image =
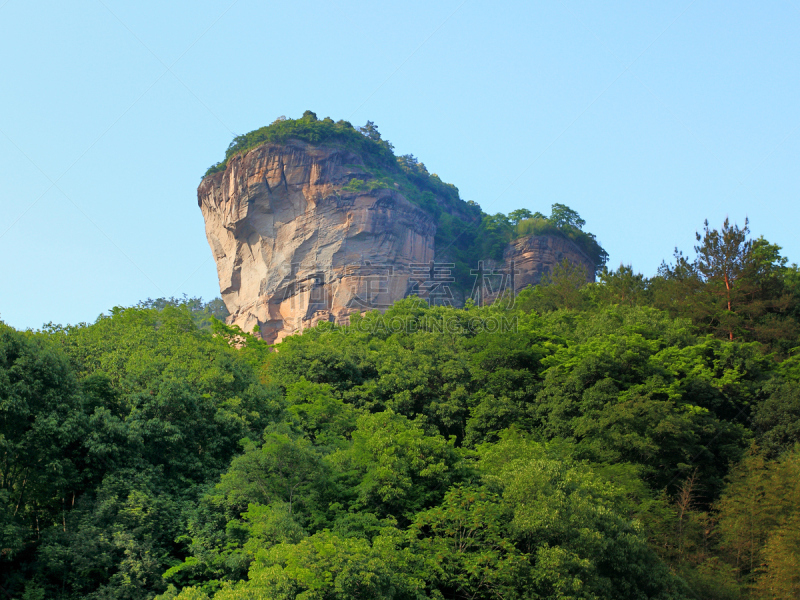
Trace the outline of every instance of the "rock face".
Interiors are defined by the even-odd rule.
[[[557,265],[566,259],[575,264],[581,265],[585,268],[588,282],[595,282],[595,266],[591,259],[575,244],[567,238],[551,235],[542,236],[527,236],[516,240],[509,244],[504,253],[504,261],[506,268],[510,270],[512,261],[516,272],[514,287],[516,292],[530,285],[535,285],[541,282],[543,276],[548,273]]]
[[[381,309],[412,293],[420,294],[419,282],[434,270],[436,222],[431,215],[406,199],[397,189],[368,185],[371,175],[360,156],[342,147],[316,146],[293,140],[286,144],[265,144],[229,160],[225,171],[205,177],[198,188],[198,203],[204,217],[206,235],[216,262],[222,298],[231,314],[227,321],[248,332],[256,331],[270,344],[321,321],[345,322],[351,314],[376,308]],[[583,262],[593,277],[594,267],[571,241],[549,235],[519,239],[508,247],[504,257],[507,267],[513,260],[517,273],[515,288],[538,282],[543,274],[565,257]]]
[[[351,193],[343,189],[352,179],[369,177],[360,157],[344,148],[311,146],[300,141],[283,145],[266,144],[230,160],[226,170],[204,178],[198,189],[198,203],[204,216],[206,232],[217,266],[222,297],[231,314],[228,321],[249,332],[257,327],[263,339],[273,342],[322,320],[343,322],[351,313],[389,306],[394,300],[404,297],[414,284],[409,282],[410,265],[433,261],[436,225],[432,217],[391,188]]]

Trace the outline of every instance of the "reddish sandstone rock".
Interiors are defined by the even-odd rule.
[[[231,158],[223,171],[205,177],[198,188],[198,203],[204,218],[207,238],[216,262],[222,297],[231,314],[227,321],[249,332],[256,330],[270,344],[322,321],[346,322],[352,313],[385,308],[395,301],[417,291],[413,273],[437,258],[435,244],[436,218],[401,195],[398,184],[378,183],[359,155],[339,145],[319,146],[296,140],[284,144],[267,143]],[[564,237],[547,235],[522,238],[509,245],[504,254],[505,269],[515,263],[515,289],[540,282],[541,276],[565,258],[586,265],[589,280],[594,281],[594,265],[576,245]],[[470,290],[455,290],[454,303],[461,303]],[[437,198],[439,205],[447,210],[448,204]]]
[[[322,320],[344,322],[351,313],[388,305],[411,290],[409,264],[433,261],[436,225],[432,217],[391,188],[352,193],[343,189],[353,178],[366,179],[370,177],[358,155],[339,147],[316,147],[299,141],[284,145],[265,144],[230,160],[225,171],[204,178],[198,189],[198,202],[205,220],[206,232],[217,266],[222,297],[230,312],[229,322],[251,332],[256,326],[265,340],[273,342]]]

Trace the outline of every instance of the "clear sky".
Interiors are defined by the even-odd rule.
[[[0,0],[0,253],[0,319],[17,328],[94,320],[101,312],[151,297],[187,294],[211,299],[220,293],[195,190],[206,167],[221,159],[232,137],[270,123],[278,116],[299,117],[305,109],[360,125],[372,119],[399,154],[411,153],[489,213],[525,207],[547,213],[552,202],[564,203],[578,211],[610,255],[612,267],[623,262],[650,276],[676,245],[689,252],[705,218],[717,228],[727,215],[740,224],[749,216],[752,232],[782,246],[791,262],[800,262],[797,230],[800,217],[800,0],[760,2],[691,1],[606,3],[461,0],[368,2],[222,0],[185,2],[99,0],[49,1]]]

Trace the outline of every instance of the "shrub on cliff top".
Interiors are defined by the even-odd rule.
[[[334,142],[351,148],[367,159],[377,164],[394,162],[394,157],[391,144],[381,138],[374,123],[368,122],[366,126],[358,130],[348,121],[340,120],[335,122],[329,117],[319,120],[313,111],[305,111],[302,117],[298,119],[277,118],[272,124],[236,137],[231,142],[222,161],[210,166],[203,177],[224,170],[230,158],[265,143],[284,143],[290,139],[297,139],[315,144]]]
[[[515,239],[530,235],[555,235],[565,237],[573,242],[589,257],[599,270],[603,267],[608,259],[608,254],[600,245],[593,234],[586,232],[571,224],[565,223],[560,225],[551,217],[549,218],[536,218],[524,219],[518,222],[515,227]]]
[[[234,138],[226,151],[225,158],[207,169],[204,177],[224,170],[232,157],[267,143],[285,143],[292,138],[314,144],[335,144],[350,149],[361,157],[374,179],[368,182],[351,181],[346,191],[374,190],[383,187],[397,187],[406,198],[438,219],[441,210],[440,203],[449,211],[455,211],[477,222],[480,218],[480,211],[472,209],[460,197],[456,186],[444,182],[434,173],[429,173],[425,166],[412,155],[395,157],[392,144],[382,138],[375,123],[369,120],[363,127],[355,128],[349,121],[340,120],[335,122],[329,117],[319,120],[313,111],[307,111],[298,119],[277,118],[272,124]]]

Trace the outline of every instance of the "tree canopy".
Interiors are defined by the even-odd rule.
[[[234,600],[255,598],[518,599],[741,599],[798,597],[800,462],[800,291],[798,269],[781,256],[779,247],[726,221],[718,232],[706,224],[693,258],[680,253],[651,278],[622,265],[589,284],[574,264],[562,263],[536,286],[487,306],[433,307],[413,295],[387,309],[353,316],[348,325],[320,324],[273,347],[216,318],[225,314],[219,301],[162,298],[112,310],[91,323],[20,332],[0,322],[0,593],[18,599]],[[515,217],[491,216],[492,231],[509,231],[512,218],[541,219],[521,211]]]
[[[215,318],[220,305],[193,299],[156,299],[101,315],[94,323],[21,332],[0,323],[0,592],[13,599],[106,599],[385,598],[390,599],[609,598],[794,598],[798,592],[799,377],[796,272],[771,243],[736,241],[743,268],[732,278],[732,289],[757,289],[765,312],[750,311],[732,338],[711,316],[728,305],[709,252],[685,257],[650,279],[624,266],[589,284],[564,263],[538,286],[488,306],[434,307],[412,296],[385,311],[353,316],[349,325],[320,324],[273,347]]]

